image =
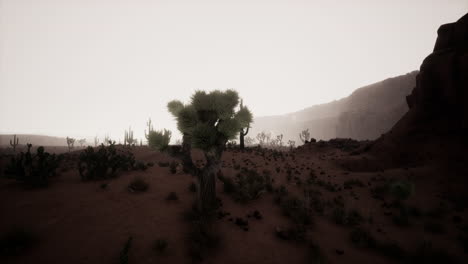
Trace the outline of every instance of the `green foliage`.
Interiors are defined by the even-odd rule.
[[[133,238],[131,235],[126,242],[123,248],[120,253],[119,259],[119,263],[122,264],[128,264],[129,262],[129,252],[131,248]]]
[[[0,238],[0,256],[16,256],[24,254],[28,250],[35,245],[38,241],[37,235],[30,231],[23,228],[14,228],[3,234]]]
[[[149,186],[149,184],[141,177],[136,177],[129,183],[128,188],[128,190],[131,192],[144,192],[148,190]]]
[[[168,241],[165,239],[158,239],[154,242],[153,249],[156,253],[160,255],[164,253],[166,250],[168,246]]]
[[[6,177],[13,178],[32,187],[44,187],[48,185],[49,177],[56,175],[56,171],[63,157],[62,155],[57,156],[54,154],[48,154],[42,146],[37,148],[36,154],[32,154],[30,150],[32,145],[28,143],[28,149],[26,153],[22,152],[17,155],[12,157],[10,162],[5,171]]]
[[[135,162],[134,155],[128,151],[118,151],[113,141],[108,147],[102,145],[96,150],[89,146],[85,151],[81,152],[79,156],[78,168],[82,180],[88,180],[105,179],[115,177],[118,171],[122,170],[126,171],[134,167]]]
[[[254,200],[260,197],[263,193],[267,191],[271,192],[273,188],[272,187],[272,182],[271,177],[267,174],[260,175],[254,170],[243,169],[241,172],[236,175],[234,179],[226,177],[221,174],[218,175],[219,180],[223,182],[224,186],[224,191],[229,194],[231,194],[234,199],[239,202],[244,203]]]
[[[410,197],[414,190],[414,185],[411,183],[407,181],[403,180],[399,181],[395,181],[389,185],[389,190],[390,192],[396,199],[401,200],[405,200]]]
[[[227,141],[235,138],[241,129],[247,126],[252,122],[252,115],[246,106],[236,112],[235,108],[239,105],[239,97],[237,92],[233,90],[222,91],[216,90],[211,92],[200,91],[196,91],[191,99],[191,103],[187,105],[183,105],[180,101],[172,101],[168,103],[168,110],[176,117],[178,129],[184,134],[189,135],[192,140],[193,147],[199,148],[205,151],[209,151],[213,148],[225,145]]]
[[[150,148],[156,149],[160,151],[164,151],[168,146],[171,138],[172,132],[168,130],[164,129],[165,130],[157,131],[153,130],[148,132],[147,138],[148,140],[148,144]]]

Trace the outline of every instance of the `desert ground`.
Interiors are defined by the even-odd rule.
[[[225,190],[223,182],[217,180],[217,195],[221,202],[216,220],[212,223],[220,238],[216,246],[203,258],[202,263],[446,263],[466,262],[466,200],[455,196],[454,188],[466,186],[459,174],[464,172],[444,162],[430,162],[418,165],[401,167],[375,166],[375,156],[360,150],[366,143],[348,145],[326,142],[308,143],[292,150],[275,151],[256,147],[243,150],[231,147],[223,155],[222,176],[230,178],[247,168],[272,177],[272,190],[266,190],[250,201],[240,202]],[[147,169],[122,172],[116,178],[92,181],[81,181],[76,165],[79,150],[64,154],[69,157],[60,165],[59,174],[51,180],[47,188],[30,189],[12,179],[0,178],[0,235],[19,228],[35,235],[34,243],[11,254],[0,255],[1,263],[122,263],[119,257],[128,239],[132,237],[131,247],[128,251],[128,263],[190,263],[195,261],[189,253],[188,225],[183,213],[189,211],[197,196],[189,187],[196,179],[177,168],[174,174],[166,164],[175,160],[168,155],[143,146],[130,148],[136,160],[149,165]],[[305,225],[304,237],[297,238],[286,231],[296,225],[282,206],[285,197],[295,197],[305,202],[311,222]],[[410,183],[412,188],[410,196],[398,199],[384,191],[385,186],[400,181]],[[128,187],[131,181],[139,177],[149,184],[145,192],[134,192]],[[154,246],[157,240],[167,242],[167,247],[158,251]],[[9,156],[3,153],[0,163],[2,170],[9,161]],[[195,152],[193,159],[203,167],[203,162]],[[176,192],[177,199],[167,199],[170,192]],[[280,186],[289,194],[282,194]]]

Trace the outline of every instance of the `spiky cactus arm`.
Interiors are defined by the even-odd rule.
[[[13,151],[16,152],[16,147],[19,143],[19,137],[18,139],[16,135],[14,135],[13,142],[10,138],[10,144],[13,148]]]
[[[148,140],[149,133],[152,131],[154,131],[151,119],[150,117],[147,123],[148,131],[148,133],[146,133],[146,129],[144,133],[145,134],[145,138]]]

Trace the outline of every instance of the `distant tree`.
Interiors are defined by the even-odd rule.
[[[67,137],[66,139],[69,152],[74,148],[74,144],[76,140],[77,139],[73,138]]]
[[[241,128],[246,128],[252,120],[250,116],[240,111],[235,110],[239,103],[239,97],[237,92],[233,90],[222,91],[216,90],[208,93],[204,91],[196,91],[191,98],[191,102],[185,105],[179,101],[172,101],[168,103],[168,109],[176,118],[178,128],[183,135],[182,151],[184,154],[183,163],[188,162],[183,166],[188,166],[192,167],[190,170],[197,173],[198,181],[198,196],[197,202],[199,210],[205,211],[213,209],[216,204],[215,182],[215,178],[221,167],[221,156],[226,147],[226,143],[230,140],[236,138]],[[198,170],[193,168],[193,162],[191,160],[190,155],[192,147],[197,148],[203,151],[206,161],[205,166]]]
[[[86,143],[86,139],[79,139],[78,142],[79,145],[80,143],[80,147],[84,147],[82,146]]]
[[[289,140],[288,142],[288,146],[289,144],[291,151],[295,146],[295,141],[291,140]]]
[[[304,130],[299,134],[300,138],[303,143],[308,143],[310,138],[310,136],[309,129],[305,129],[307,130]]]
[[[283,139],[283,134],[281,134],[277,136],[277,142],[280,147],[282,147],[283,143],[282,141]]]
[[[246,120],[250,120],[247,125],[248,126],[244,127],[241,128],[239,133],[240,149],[244,149],[245,148],[244,137],[248,134],[250,126],[251,121],[252,123],[253,118],[252,114],[248,108],[249,107],[244,106],[243,104],[243,100],[241,100],[240,103],[240,108],[238,112],[237,111],[238,115],[243,115],[243,118]]]
[[[171,138],[172,132],[168,130],[165,129],[160,131],[150,130],[148,134],[147,133],[148,145],[149,147],[157,150],[162,151],[166,150],[169,144]]]
[[[260,145],[264,145],[266,140],[267,136],[265,132],[260,132],[262,133],[258,133],[256,137],[259,142]]]
[[[248,146],[254,145],[255,143],[255,139],[250,137],[245,137],[245,144]]]

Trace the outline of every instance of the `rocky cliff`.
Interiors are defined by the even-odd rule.
[[[273,134],[284,134],[284,139],[288,140],[291,139],[299,142],[298,134],[305,129],[309,129],[311,136],[317,139],[321,139],[325,140],[338,137],[360,139],[375,139],[390,129],[404,114],[408,109],[404,98],[409,94],[415,85],[415,79],[417,71],[392,78],[360,88],[355,91],[348,97],[328,103],[314,106],[292,113],[280,116],[259,117],[255,119],[251,130],[248,136],[255,137],[260,131],[269,131]]]
[[[433,52],[425,58],[416,77],[416,85],[406,100],[410,109],[387,134],[378,139],[372,148],[373,153],[389,153],[395,162],[408,162],[412,161],[438,158],[453,159],[459,158],[459,154],[464,152],[467,141],[468,123],[468,13],[456,22],[443,25],[437,31],[438,35]]]

